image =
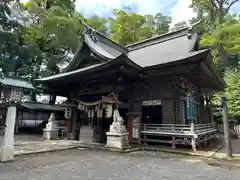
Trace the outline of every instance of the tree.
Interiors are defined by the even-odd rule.
[[[105,35],[109,34],[108,33],[108,26],[107,28],[108,19],[100,17],[96,15],[92,16],[91,17],[86,19],[86,23],[91,27],[95,29],[99,32]]]
[[[240,78],[240,71],[237,69],[229,69],[225,71],[224,75],[224,79],[227,85],[227,87],[225,90],[225,91],[215,94],[214,97],[213,102],[216,104],[221,104],[221,102],[220,97],[225,96],[227,97],[229,108],[229,114],[233,117],[240,117]]]
[[[24,4],[24,7],[31,16],[28,26],[25,30],[24,39],[28,47],[32,48],[33,56],[34,57],[30,67],[31,73],[32,78],[39,78],[39,76],[46,76],[56,74],[60,72],[59,64],[63,61],[65,61],[68,54],[76,51],[79,41],[82,36],[83,27],[80,21],[80,15],[74,11],[74,1],[68,0],[54,0],[56,1],[48,0],[39,0],[35,1],[31,0],[26,4]],[[34,92],[32,95],[32,100],[35,101],[36,99],[36,95]],[[57,96],[53,95],[51,97],[53,103]]]
[[[228,20],[229,16],[229,11],[232,6],[238,2],[240,1],[238,0],[192,0],[192,5],[191,5],[198,14],[198,18],[202,18],[201,19],[204,24],[205,28],[205,32],[207,32],[203,38],[202,44],[205,45],[210,45],[214,48],[216,56],[217,55],[219,55],[219,60],[220,66],[222,69],[226,68],[228,64],[227,49],[226,44],[224,43],[226,40],[225,34],[227,29],[231,31],[232,29],[237,35],[235,25],[234,25],[228,28],[225,26],[229,26],[229,22],[225,22]],[[230,45],[230,46],[234,46],[235,45]],[[231,21],[232,25],[233,21]],[[229,46],[229,42],[228,45]]]
[[[25,30],[25,40],[29,46],[33,47],[34,51],[36,63],[32,65],[37,68],[36,72],[40,71],[42,65],[46,65],[47,69],[46,70],[49,75],[61,72],[60,71],[58,66],[61,61],[66,59],[62,57],[64,57],[70,52],[74,53],[75,52],[79,42],[79,40],[82,36],[83,27],[80,21],[79,14],[74,11],[73,5],[73,1],[64,1],[59,0],[57,1],[47,1],[47,3],[44,1],[39,1],[36,3],[31,1],[24,6],[32,16],[31,25]],[[46,75],[46,72],[43,73]],[[68,2],[67,6],[66,2]],[[38,74],[34,76],[38,76]]]
[[[21,23],[24,22],[24,19],[19,19],[19,11],[18,13],[19,4],[18,2],[10,1],[4,1],[4,3],[0,3],[0,28],[1,26],[0,35],[0,55],[1,53],[0,66],[2,67],[5,72],[10,72],[9,71],[17,73],[18,70],[24,66],[24,64],[28,64],[30,59],[28,52],[28,47],[24,46],[23,39],[22,35],[23,27]]]
[[[166,33],[169,31],[169,27],[171,22],[171,18],[160,13],[155,14],[157,15],[146,15],[146,21],[148,22],[146,22],[151,28],[152,26],[155,35],[158,35]]]
[[[122,45],[127,45],[148,38],[152,37],[153,33],[152,27],[150,27],[145,24],[146,22],[146,17],[135,13],[130,10],[129,8],[125,8],[124,10],[115,9],[113,12],[114,16],[114,18],[110,18],[110,32],[113,40],[117,42]]]

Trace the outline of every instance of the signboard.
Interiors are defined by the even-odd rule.
[[[142,102],[142,106],[152,106],[161,105],[161,100],[147,100]]]
[[[134,117],[133,121],[132,124],[133,122],[132,131],[132,138],[137,139],[139,138],[139,131],[140,121],[140,117]]]

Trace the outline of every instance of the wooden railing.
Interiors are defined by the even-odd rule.
[[[142,124],[141,129],[141,131],[146,131],[167,132],[175,132],[187,134],[188,133],[190,134],[198,132],[206,131],[213,128],[212,124]]]
[[[215,138],[213,135],[217,130],[213,128],[213,124],[195,124],[193,123],[189,124],[142,124],[140,130],[140,134],[144,135],[142,140],[145,144],[149,141],[150,142],[159,142],[172,143],[172,147],[175,148],[175,144],[192,144],[192,147],[195,152],[196,148],[196,144],[199,144],[198,145],[203,142],[206,144],[208,140]],[[172,137],[172,140],[154,139],[148,138],[148,136],[168,136]]]

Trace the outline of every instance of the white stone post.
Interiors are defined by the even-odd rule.
[[[194,123],[192,120],[191,124],[191,128],[190,129],[192,136],[191,140],[192,148],[193,151],[196,151],[196,140],[195,135],[193,137],[193,134],[195,134],[195,131]]]
[[[6,127],[5,129],[4,136],[1,149],[1,162],[9,161],[14,159],[14,133],[16,117],[16,105],[12,104],[8,106],[6,120],[6,124],[5,122]]]

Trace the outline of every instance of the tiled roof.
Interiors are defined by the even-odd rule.
[[[25,102],[21,104],[20,105],[20,106],[31,110],[39,110],[54,111],[64,111],[64,107],[63,107],[56,105],[52,105],[36,102]]]
[[[4,85],[9,86],[19,87],[27,89],[35,89],[31,83],[29,81],[19,77],[2,77],[4,78],[0,78],[0,84]]]
[[[97,67],[99,67],[107,63],[107,62],[105,63],[101,63],[90,66],[89,66],[79,69],[68,72],[58,74],[43,78],[39,79],[36,79],[36,81],[45,81],[53,79],[59,79],[63,77],[71,75],[76,74],[87,71],[88,70],[93,69]]]
[[[143,67],[147,67],[157,65],[168,63],[176,61],[185,59],[192,56],[199,54],[199,52],[192,52],[197,42],[198,37],[197,33],[194,33],[189,36],[188,31],[188,29],[184,29],[177,32],[173,33],[172,32],[155,38],[152,38],[136,44],[128,46],[129,51],[127,55],[132,61]]]

